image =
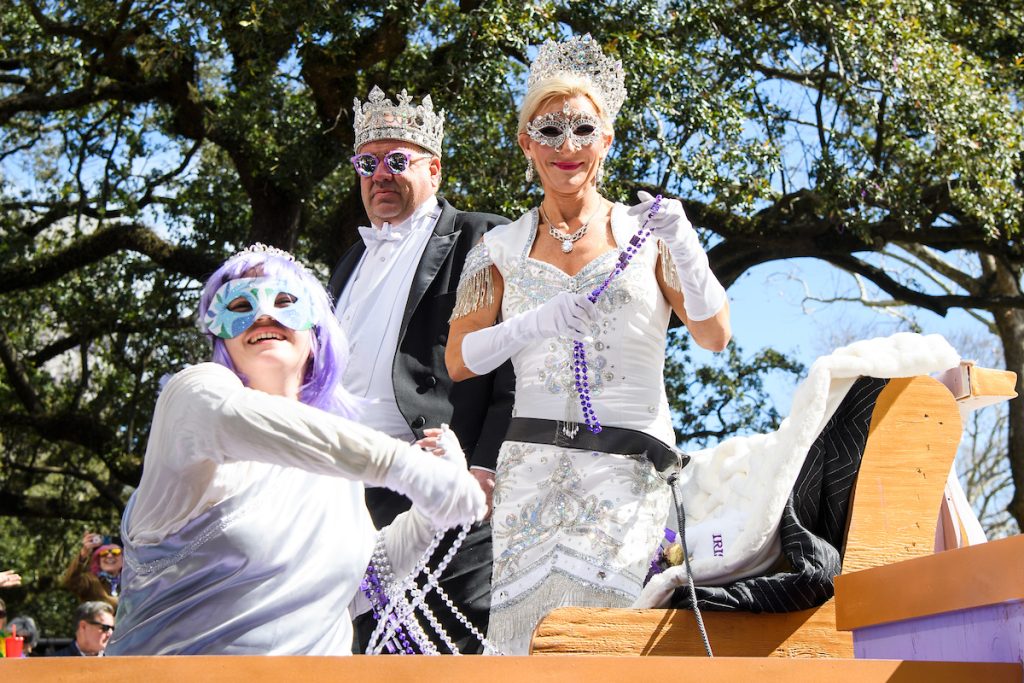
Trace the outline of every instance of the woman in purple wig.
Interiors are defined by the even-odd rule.
[[[427,547],[436,531],[483,517],[485,507],[481,490],[460,460],[461,451],[447,440],[443,459],[354,422],[357,403],[341,386],[348,348],[322,285],[287,252],[257,244],[229,259],[205,283],[199,308],[200,325],[213,341],[212,361],[185,369],[169,379],[157,403],[139,487],[131,497],[122,520],[125,561],[115,634],[106,654],[348,654],[351,646],[351,613],[372,557],[374,577],[405,576]],[[414,508],[377,534],[363,503],[363,482],[389,487],[413,499]]]

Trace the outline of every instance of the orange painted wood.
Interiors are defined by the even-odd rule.
[[[532,641],[533,655],[588,654],[627,656],[649,655],[706,656],[693,611],[683,610],[594,608],[563,607],[552,611],[538,626]],[[703,612],[704,623],[715,655],[729,657],[756,657],[853,658],[852,634],[836,632],[833,601],[829,602],[819,608],[797,612],[774,614],[756,614],[732,612]]]
[[[958,402],[967,403],[969,408],[973,409],[1016,397],[1016,372],[993,369],[977,366],[971,361],[962,361],[958,367],[949,369],[936,378],[947,387]]]
[[[1016,387],[1017,379],[1016,372],[992,369],[969,365],[968,370],[970,394],[960,401],[967,408],[973,410],[1017,397]]]
[[[252,683],[262,681],[378,681],[385,683],[440,681],[447,683],[546,683],[611,681],[645,683],[676,680],[682,676],[705,683],[824,681],[831,683],[960,683],[964,681],[984,681],[988,683],[1020,683],[1022,676],[1021,664],[964,663],[837,659],[832,660],[748,658],[688,659],[682,669],[679,658],[533,657],[226,657],[175,657],[44,658],[0,661],[0,679],[38,683],[94,683],[101,681],[160,683],[179,683],[186,681],[225,683]]]
[[[837,628],[846,630],[1017,600],[1024,600],[1024,536],[1019,535],[899,563],[842,575],[836,579]]]
[[[957,450],[962,428],[959,412],[950,390],[930,377],[892,379],[876,400],[862,463],[851,501],[843,565],[844,573],[931,554],[934,546],[935,523],[944,495],[945,482]],[[558,608],[546,616],[537,627],[532,644],[532,654],[584,653],[630,655],[704,655],[704,649],[691,612],[674,610],[632,610],[597,608]],[[704,613],[704,617],[712,647],[719,654],[733,656],[814,657],[852,657],[852,637],[835,629],[835,604],[831,600],[819,608],[791,614],[755,614],[744,612]]]
[[[931,554],[935,540],[935,523],[944,494],[946,480],[956,454],[962,430],[959,411],[948,389],[932,378],[920,377],[892,379],[879,396],[873,413],[868,440],[852,498],[843,562],[843,573],[855,571]]]

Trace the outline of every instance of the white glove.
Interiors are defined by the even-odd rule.
[[[411,444],[408,449],[398,451],[385,476],[384,486],[408,497],[438,529],[446,529],[463,524],[469,524],[484,518],[487,512],[485,496],[475,477],[466,470],[463,455],[461,464],[434,456]],[[460,455],[462,451],[454,441]]]
[[[497,368],[515,353],[534,342],[553,337],[570,336],[581,340],[590,334],[590,325],[599,317],[596,305],[587,298],[589,293],[573,294],[564,291],[537,308],[512,317],[502,323],[467,334],[462,340],[462,357],[467,369],[478,375],[486,374]]]
[[[700,321],[711,318],[722,309],[727,299],[725,290],[710,269],[707,256],[702,247],[696,232],[686,216],[681,202],[675,199],[663,199],[659,210],[650,220],[648,224],[654,235],[665,243],[674,261],[684,297],[684,307],[689,320]],[[654,203],[654,197],[644,190],[637,193],[641,203],[628,209],[631,215],[639,216],[642,223]]]

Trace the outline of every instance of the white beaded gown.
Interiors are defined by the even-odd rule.
[[[645,458],[506,440],[499,451],[493,513],[494,555],[489,640],[503,654],[526,654],[535,625],[550,610],[561,605],[628,607],[640,593],[651,558],[662,536],[670,506],[670,489]],[[666,275],[675,273],[666,249],[650,238],[598,300],[599,317],[591,330],[593,342],[586,345],[592,403],[601,424],[643,431],[668,444],[675,443],[663,380],[666,332],[671,310],[654,277],[659,253],[663,254]],[[561,292],[594,291],[613,270],[619,251],[606,252],[572,277],[550,264],[528,257],[537,233],[537,210],[531,210],[514,223],[494,228],[468,256],[454,316],[470,311],[489,297],[489,266],[494,263],[505,282],[501,311],[503,320],[539,306]],[[512,357],[516,375],[515,417],[581,421],[572,365],[572,338],[560,337],[533,344]],[[612,210],[612,231],[618,245],[625,245],[640,225],[619,203]]]

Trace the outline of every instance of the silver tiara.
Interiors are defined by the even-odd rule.
[[[301,270],[306,270],[305,266],[299,261],[289,252],[276,247],[259,242],[256,242],[233,255],[230,260],[243,255],[250,254],[265,254],[285,259],[296,264]]]
[[[589,34],[577,36],[559,44],[549,39],[540,47],[536,58],[531,66],[527,84],[528,92],[542,82],[555,76],[568,75],[580,77],[590,82],[596,95],[600,98],[610,120],[614,120],[626,96],[626,90],[624,84],[624,73],[621,62],[605,55],[598,44]]]
[[[368,142],[384,139],[401,140],[417,144],[437,156],[441,156],[445,111],[442,109],[435,113],[430,96],[425,95],[420,105],[411,105],[411,98],[404,88],[397,96],[398,105],[393,104],[379,87],[374,85],[365,104],[354,98],[354,109],[355,151]]]

